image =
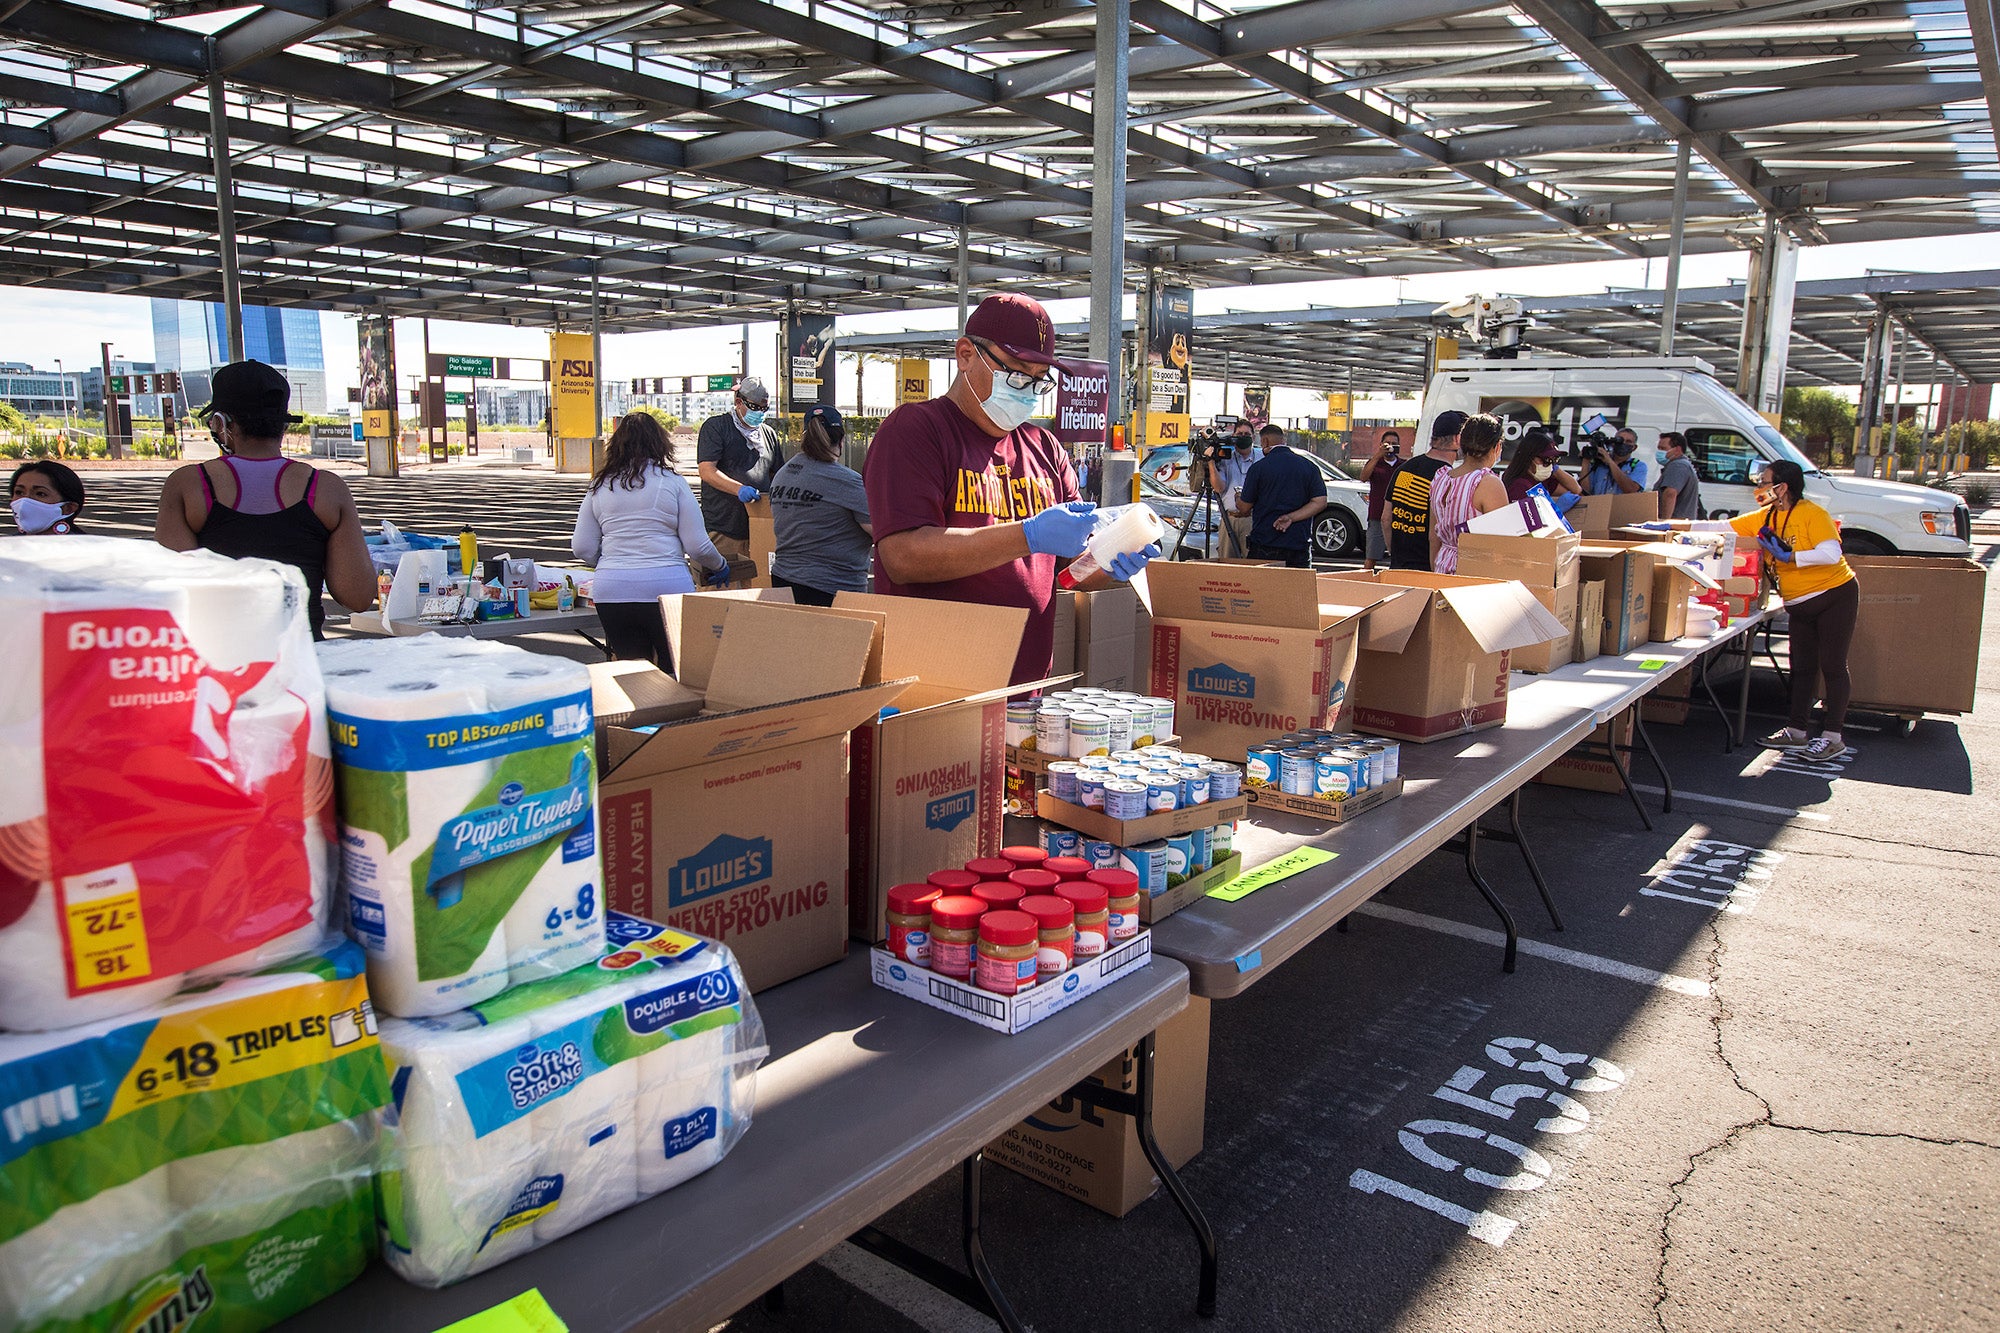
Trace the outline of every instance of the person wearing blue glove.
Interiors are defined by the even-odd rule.
[[[701,487],[700,504],[714,546],[731,562],[751,560],[747,506],[762,497],[786,459],[776,431],[768,422],[771,395],[761,380],[747,376],[735,386],[731,410],[705,420],[698,435],[696,454]]]
[[[954,347],[957,373],[944,396],[898,407],[876,430],[862,473],[875,536],[874,587],[878,593],[1025,608],[1030,613],[1010,679],[1018,684],[1046,677],[1053,656],[1057,568],[1082,552],[1096,525],[1094,507],[1080,500],[1073,461],[1064,445],[1030,418],[1052,412],[1050,397],[1060,373],[1082,373],[1056,356],[1053,324],[1041,304],[1025,296],[1007,293],[987,297],[972,313]],[[1109,587],[1114,575],[1129,578],[1158,550],[1152,547],[1127,557],[1084,587]]]

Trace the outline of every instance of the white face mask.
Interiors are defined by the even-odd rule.
[[[1035,388],[1017,389],[1007,383],[1005,371],[988,361],[988,368],[992,371],[993,381],[989,394],[981,400],[980,406],[990,421],[1003,432],[1011,432],[1032,418],[1040,407],[1041,392]]]
[[[1532,468],[1532,473],[1536,481],[1544,481],[1550,478],[1553,474],[1554,469],[1553,465],[1545,463],[1538,463]]]
[[[47,532],[66,516],[62,506],[27,497],[12,499],[10,507],[22,532],[32,534]]]

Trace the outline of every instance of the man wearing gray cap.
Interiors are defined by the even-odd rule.
[[[766,422],[770,401],[767,388],[759,378],[744,377],[735,387],[732,410],[705,420],[698,435],[697,450],[701,509],[711,538],[718,550],[731,561],[749,558],[747,504],[761,497],[785,460],[776,432]]]

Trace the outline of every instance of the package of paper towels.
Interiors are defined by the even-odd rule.
[[[223,981],[142,1012],[55,1033],[0,1035],[0,1330],[259,1329],[295,1313],[353,1280],[376,1250],[375,1195],[380,1113],[389,1100],[389,1078],[366,993],[361,950],[349,941],[331,936],[320,949],[265,973]]]
[[[417,1285],[440,1286],[489,1268],[693,1177],[722,1159],[748,1128],[753,1110],[755,1069],[767,1053],[762,1026],[736,960],[723,945],[612,912],[606,922],[609,952],[592,967],[528,985],[444,1018],[383,1019],[381,1037],[392,1071],[394,1106],[385,1116],[387,1150],[381,1185],[383,1255],[396,1271]]]
[[[312,948],[325,931],[331,883],[332,779],[321,686],[306,616],[306,588],[297,570],[271,562],[167,551],[150,542],[75,536],[0,543],[0,617],[14,646],[0,675],[0,1029],[43,1030],[80,1024],[157,1004],[198,978],[251,972]]]
[[[341,877],[347,898],[349,933],[366,949],[372,998],[383,1014],[412,1017],[450,1013],[515,986],[587,965],[604,950],[602,883],[596,839],[596,779],[589,675],[583,665],[498,644],[426,635],[411,638],[322,644],[340,816]]]

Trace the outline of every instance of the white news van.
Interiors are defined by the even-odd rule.
[[[1753,480],[1764,461],[1794,460],[1807,472],[1807,495],[1840,521],[1846,549],[1854,554],[1970,555],[1970,518],[1966,505],[1951,493],[1924,487],[1824,473],[1716,378],[1712,367],[1698,358],[1537,358],[1514,360],[1461,360],[1440,362],[1423,398],[1423,421],[1451,409],[1499,416],[1507,426],[1503,458],[1530,425],[1552,425],[1571,452],[1592,431],[1630,426],[1640,438],[1638,457],[1646,462],[1649,488],[1659,481],[1661,461],[1656,455],[1657,434],[1671,429],[1685,433],[1699,480],[1702,511],[1708,517],[1733,516],[1754,508]]]

